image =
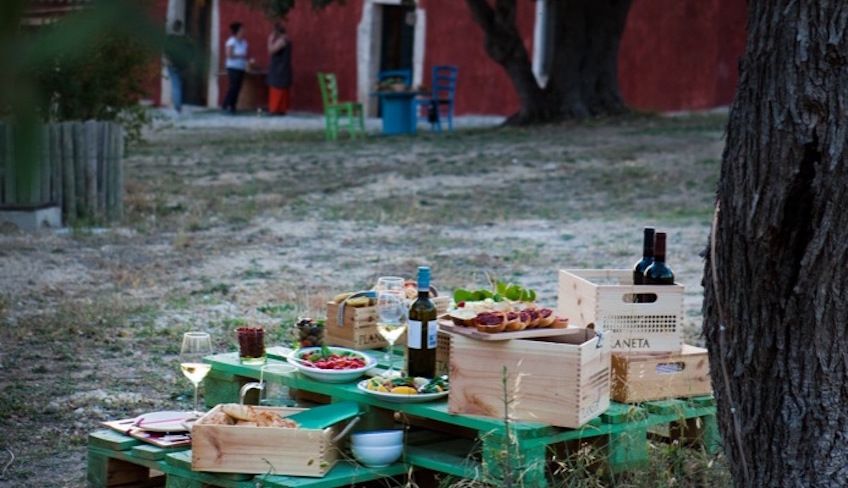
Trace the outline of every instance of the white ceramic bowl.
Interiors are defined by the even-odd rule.
[[[365,359],[366,363],[364,367],[356,369],[336,370],[322,369],[308,366],[297,360],[306,353],[321,350],[317,347],[310,347],[296,350],[287,359],[288,363],[297,368],[300,372],[306,376],[319,381],[330,383],[344,383],[354,381],[370,369],[374,368],[377,364],[376,360],[358,351],[352,349],[337,347],[328,347],[333,352],[339,353],[344,352],[353,353]]]
[[[404,430],[388,430],[366,431],[351,434],[351,442],[352,446],[361,447],[389,447],[403,444]]]
[[[403,452],[403,445],[400,444],[392,446],[383,446],[379,447],[367,446],[352,446],[352,451],[356,459],[364,465],[370,467],[384,467],[393,463],[399,459]]]

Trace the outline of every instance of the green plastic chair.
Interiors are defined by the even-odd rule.
[[[364,135],[365,130],[364,117],[364,110],[361,103],[350,101],[338,102],[338,86],[335,73],[317,73],[323,103],[325,119],[325,136],[329,141],[337,140],[339,131],[339,118],[347,117],[346,127],[352,139],[356,139],[360,135]]]

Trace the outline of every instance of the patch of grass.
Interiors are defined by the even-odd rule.
[[[231,289],[231,285],[223,282],[217,282],[209,285],[201,289],[192,291],[190,295],[212,295],[216,294],[227,295],[229,294]]]

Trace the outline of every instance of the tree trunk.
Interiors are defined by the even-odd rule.
[[[541,123],[573,118],[623,113],[626,109],[619,93],[617,78],[618,48],[631,0],[558,0],[550,3],[554,31],[550,80],[545,88],[540,87],[533,73],[530,58],[516,23],[516,0],[471,0],[465,0],[475,21],[484,30],[486,50],[490,57],[505,69],[521,102],[520,111],[508,119],[507,124],[522,124]]]
[[[632,0],[570,0],[550,3],[555,18],[554,57],[551,67],[550,87],[559,94],[559,107],[562,118],[582,118],[592,116],[621,114],[627,109],[620,95],[617,74],[619,45]]]
[[[848,83],[848,7],[840,0],[749,0],[748,46],[741,62],[739,88],[731,110],[717,196],[719,205],[705,269],[704,330],[707,340],[724,444],[737,487],[778,486],[844,486],[848,477],[848,290],[848,166],[846,162]]]

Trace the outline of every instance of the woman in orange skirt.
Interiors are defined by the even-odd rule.
[[[291,51],[291,44],[283,24],[278,21],[268,39],[268,49],[270,56],[269,68],[267,81],[269,86],[269,112],[273,115],[284,115],[290,108],[290,90],[292,82]]]

